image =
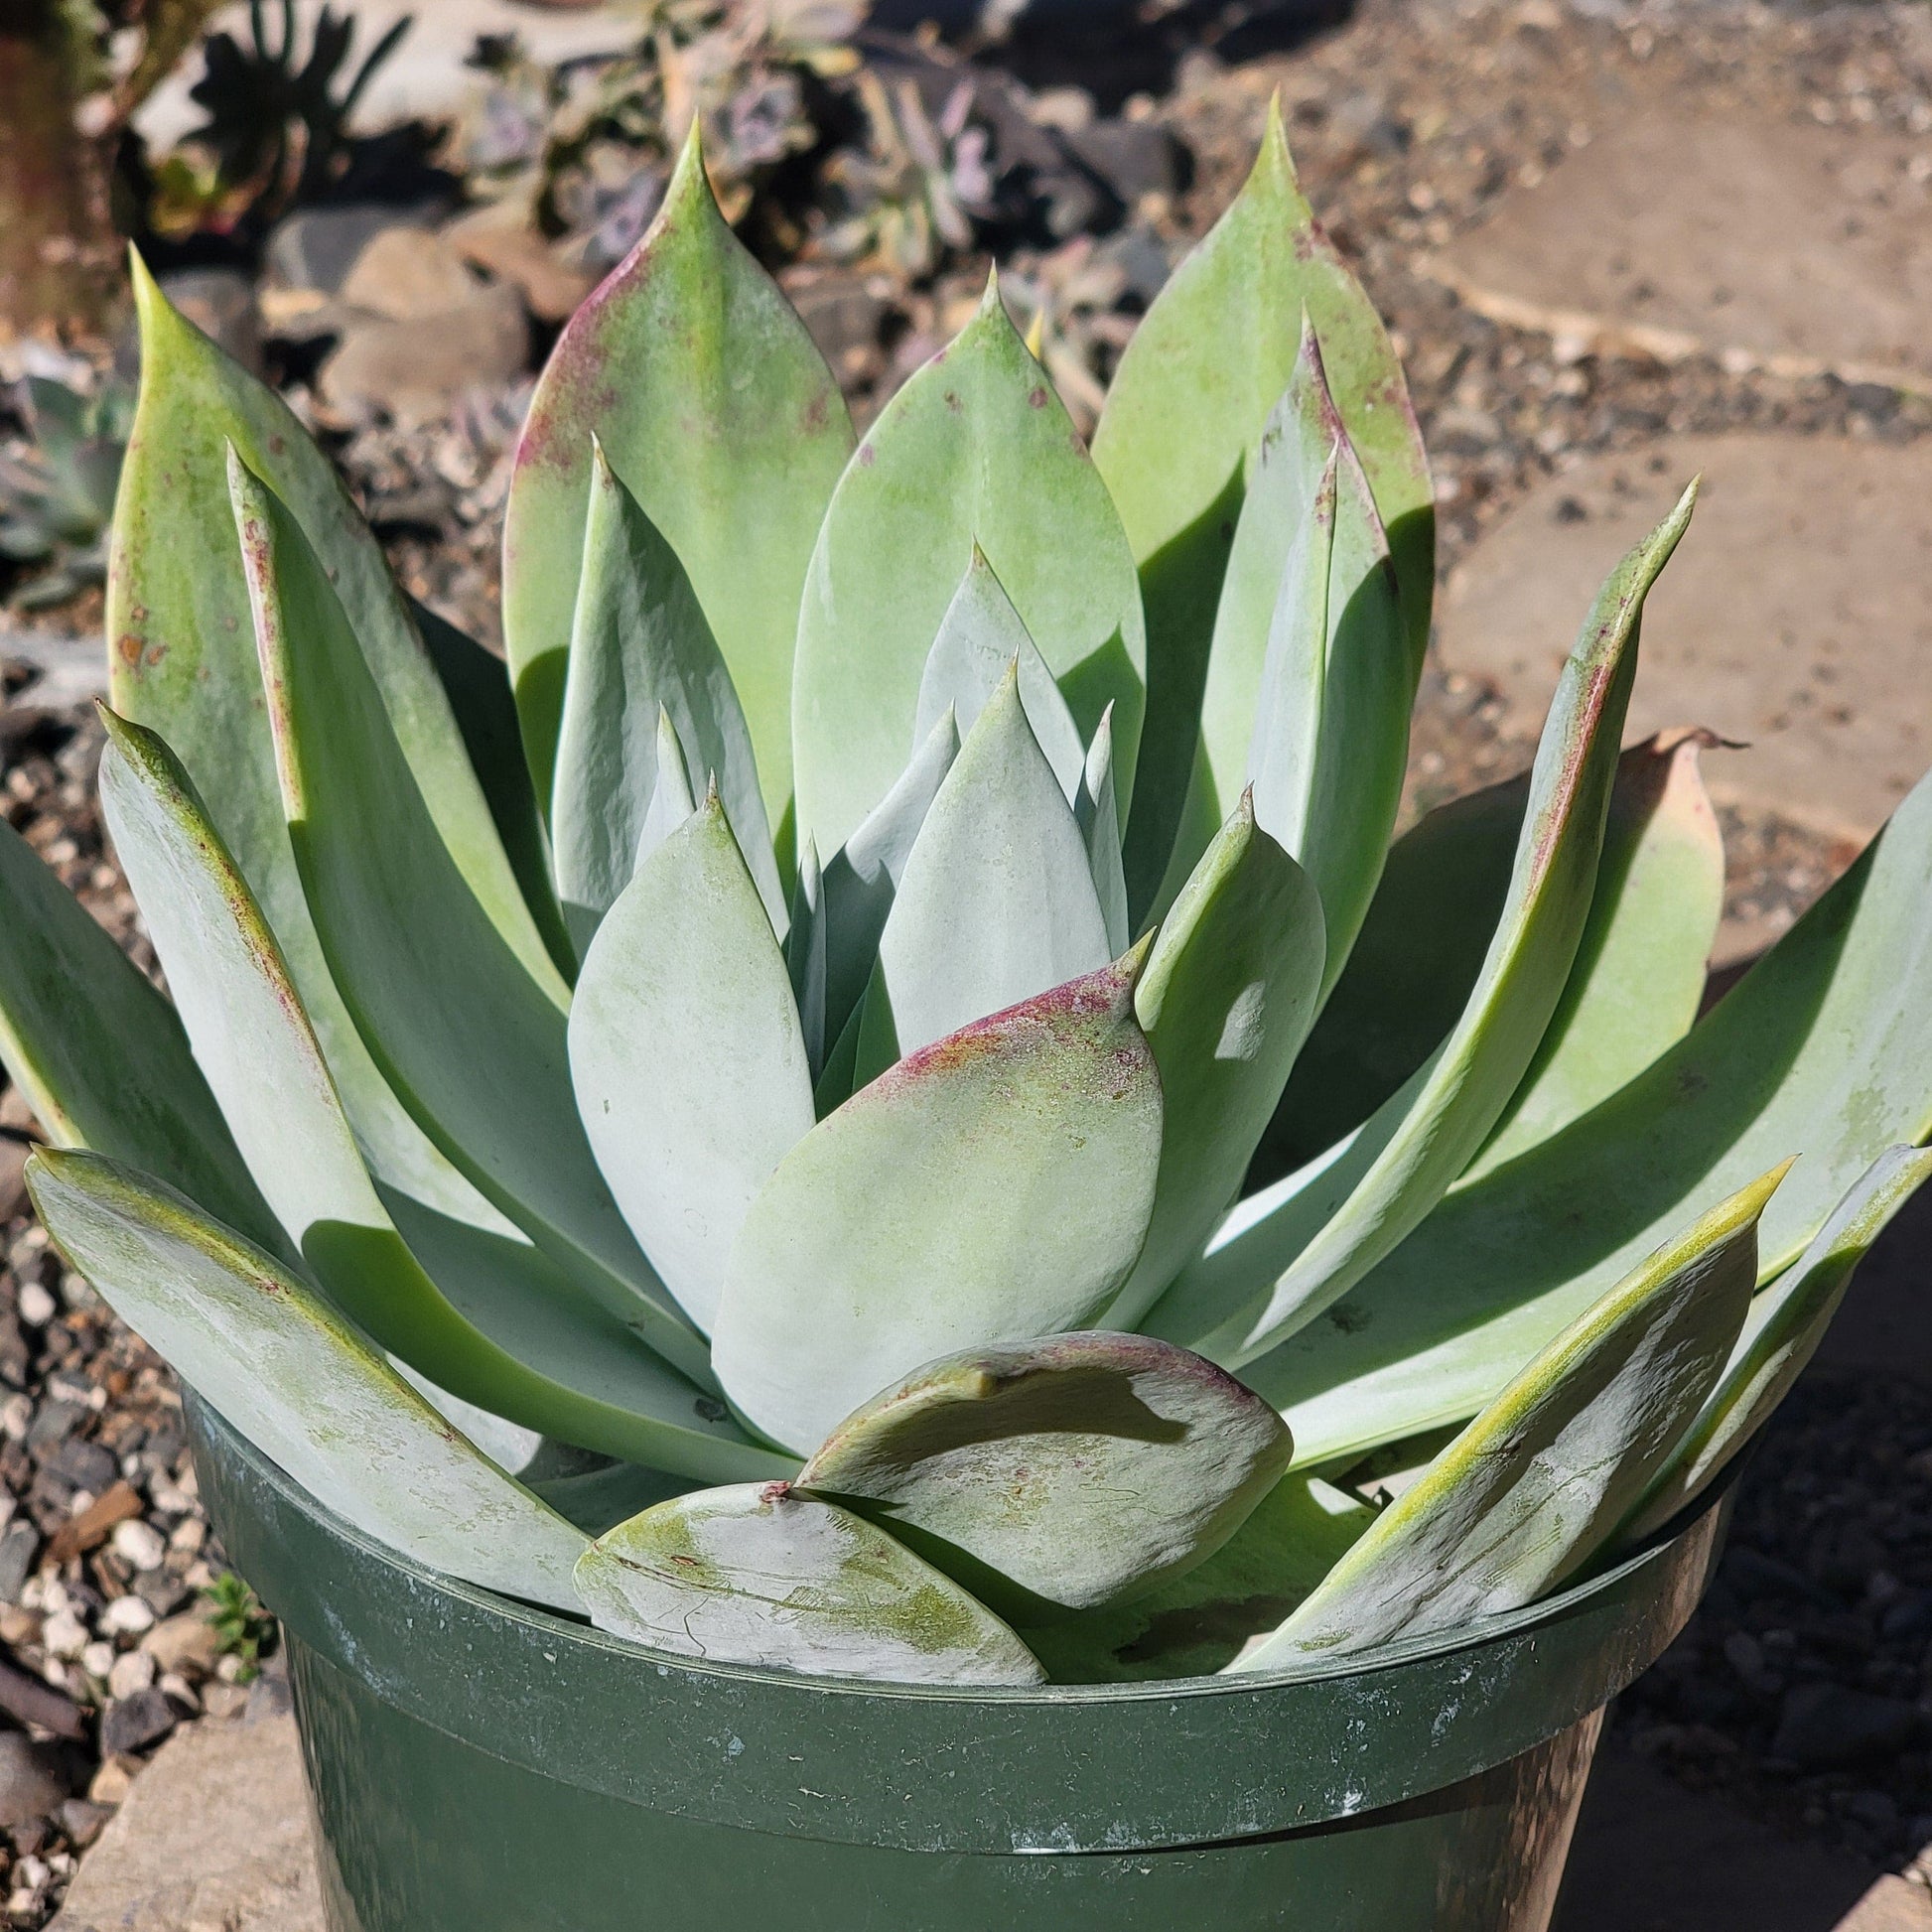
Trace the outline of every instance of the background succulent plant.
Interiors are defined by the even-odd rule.
[[[1431,483],[1393,347],[1301,196],[1277,118],[1244,192],[1156,302],[1123,359],[1090,453],[991,285],[979,313],[859,443],[810,339],[720,216],[693,144],[644,242],[569,325],[534,397],[507,508],[503,618],[509,670],[399,594],[340,483],[284,407],[140,285],[145,375],[116,520],[103,806],[174,997],[146,982],[17,839],[0,833],[0,1048],[55,1140],[31,1178],[43,1217],[76,1264],[203,1395],[332,1508],[430,1565],[675,1651],[909,1680],[1075,1681],[1294,1665],[1522,1605],[1696,1505],[1803,1366],[1864,1247],[1931,1168],[1932,782],[1741,985],[1697,1018],[1723,869],[1692,731],[1618,753],[1645,596],[1688,524],[1694,493],[1611,573],[1565,667],[1532,771],[1428,817],[1391,847],[1432,588]]]

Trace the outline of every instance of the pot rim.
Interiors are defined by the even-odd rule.
[[[188,1403],[211,1515],[232,1560],[309,1653],[362,1682],[383,1702],[472,1748],[576,1788],[740,1829],[923,1851],[1121,1853],[1223,1842],[1309,1828],[1441,1791],[1519,1754],[1591,1715],[1652,1662],[1688,1620],[1714,1568],[1727,1503],[1720,1496],[1631,1558],[1548,1600],[1445,1636],[1386,1647],[1350,1663],[1130,1685],[1016,1687],[908,1686],[676,1658],[429,1570],[344,1523],[199,1401]]]

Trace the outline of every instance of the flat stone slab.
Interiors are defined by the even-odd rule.
[[[1932,307],[1932,147],[1922,140],[1872,131],[1709,115],[1688,101],[1644,107],[1562,160],[1538,186],[1509,191],[1488,220],[1445,249],[1429,266],[1470,306],[1496,321],[1571,338],[1582,350],[1678,358],[1704,349],[1731,366],[1797,376],[1823,372],[1920,390],[1932,388],[1932,337],[1923,324]]]
[[[1826,835],[1867,838],[1932,762],[1932,442],[1897,447],[1850,439],[1745,434],[1665,438],[1634,452],[1599,455],[1541,484],[1472,549],[1450,576],[1440,607],[1437,643],[1446,666],[1488,680],[1505,698],[1512,728],[1536,731],[1591,600],[1620,555],[1663,516],[1693,474],[1705,480],[1695,519],[1647,605],[1627,742],[1668,726],[1702,724],[1749,749],[1708,754],[1705,775],[1719,800],[1762,807]]]
[[[292,1716],[272,1715],[231,1721],[207,1720],[178,1731],[137,1779],[124,1803],[85,1858],[51,1932],[325,1932],[299,1743]]]

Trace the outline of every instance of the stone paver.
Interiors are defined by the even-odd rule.
[[[1619,556],[1665,513],[1686,481],[1701,471],[1706,482],[1693,525],[1648,603],[1627,740],[1673,725],[1702,724],[1750,749],[1708,754],[1704,769],[1716,797],[1760,806],[1828,834],[1867,837],[1932,762],[1932,442],[1895,446],[1838,438],[1743,435],[1667,437],[1634,452],[1597,455],[1540,485],[1475,546],[1451,575],[1441,604],[1438,644],[1446,665],[1493,681],[1508,703],[1512,725],[1534,731],[1597,587]]]
[[[1647,353],[1671,360],[1704,348],[1736,367],[1799,375],[1831,370],[1853,379],[1932,389],[1932,338],[1922,321],[1932,303],[1932,140],[1863,130],[1704,115],[1688,100],[1643,107],[1562,161],[1537,187],[1514,189],[1487,221],[1447,248],[1432,266],[1467,302],[1496,321],[1548,331],[1598,351]]]
[[[284,1714],[233,1721],[206,1721],[180,1731],[138,1777],[127,1799],[82,1864],[51,1932],[325,1932],[295,1722]]]

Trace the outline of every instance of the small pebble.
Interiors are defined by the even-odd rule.
[[[48,1617],[42,1632],[43,1642],[53,1657],[60,1659],[77,1659],[90,1640],[83,1624],[68,1610],[64,1608]]]
[[[115,1646],[106,1640],[94,1640],[84,1646],[78,1660],[82,1668],[89,1676],[103,1681],[112,1669],[116,1656]]]
[[[107,1605],[99,1620],[100,1629],[116,1636],[138,1636],[153,1628],[157,1620],[153,1608],[144,1598],[136,1594],[128,1594],[115,1599]]]
[[[155,1684],[158,1672],[156,1660],[145,1651],[133,1650],[116,1657],[107,1675],[107,1686],[110,1697],[116,1701],[127,1698]]]
[[[165,1558],[168,1546],[159,1532],[146,1522],[139,1519],[131,1519],[115,1526],[109,1546],[137,1572],[149,1572],[159,1569]]]
[[[90,1782],[87,1791],[87,1799],[98,1807],[117,1807],[125,1798],[132,1785],[132,1773],[124,1766],[111,1758],[102,1764]]]
[[[24,1325],[34,1328],[42,1328],[53,1319],[58,1311],[58,1305],[53,1295],[37,1282],[30,1281],[22,1286],[18,1299],[19,1315]]]

